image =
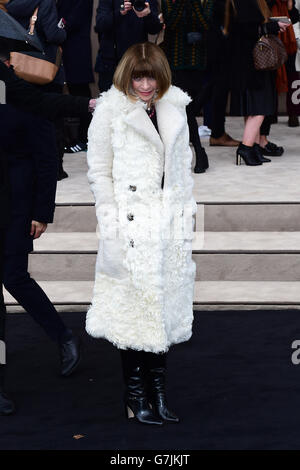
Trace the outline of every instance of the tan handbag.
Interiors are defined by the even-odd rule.
[[[18,77],[31,83],[41,85],[49,84],[53,81],[59,69],[61,61],[62,52],[61,48],[58,48],[56,60],[55,64],[46,59],[45,53],[33,52],[10,52],[10,64],[14,67],[14,71]],[[37,20],[38,6],[34,12],[32,18],[31,16],[29,35],[35,35],[35,24]]]
[[[281,40],[277,36],[265,34],[260,37],[254,48],[253,52],[254,66],[256,70],[276,70],[280,68],[286,61],[288,57],[285,47]]]
[[[0,9],[5,11],[6,13],[7,11],[7,10],[5,6],[8,2],[10,0],[0,0]]]

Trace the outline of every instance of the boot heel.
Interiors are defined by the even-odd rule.
[[[242,161],[241,156],[237,151],[236,158],[236,165],[238,166],[242,164]]]
[[[131,419],[134,418],[134,414],[130,407],[126,404],[125,405],[125,415],[127,419]]]

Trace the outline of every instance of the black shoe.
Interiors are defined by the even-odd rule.
[[[72,337],[72,338],[64,342],[60,343],[59,347],[60,349],[61,371],[61,375],[65,377],[70,376],[77,368],[79,364],[81,357],[81,344],[80,339],[76,337]]]
[[[148,371],[148,391],[149,401],[155,414],[165,421],[167,422],[178,423],[179,419],[177,415],[172,411],[168,407],[165,389],[166,373],[166,367],[156,367]]]
[[[196,164],[194,169],[194,173],[205,173],[205,172],[209,167],[208,157],[206,152],[204,148],[202,147],[198,147],[200,148],[195,148]]]
[[[145,388],[144,373],[142,366],[137,364],[142,361],[143,352],[128,350],[121,350],[121,354],[124,379],[126,387],[125,398],[124,396],[125,414],[128,419],[133,418],[140,423],[144,424],[161,425],[163,424],[163,420],[155,416],[149,405]]]
[[[236,165],[241,165],[242,160],[242,158],[246,165],[251,166],[255,166],[262,165],[262,163],[257,156],[255,151],[253,147],[247,146],[241,143],[240,144],[236,153]]]
[[[255,143],[253,147],[255,152],[256,152],[256,156],[258,157],[259,161],[263,162],[261,163],[271,162],[271,159],[266,158],[264,157],[260,147],[259,144]]]
[[[290,116],[289,117],[288,122],[288,126],[291,127],[299,127],[299,120],[298,116],[294,115]]]
[[[265,147],[260,147],[263,154],[263,155],[267,156],[280,157],[284,152],[284,148],[275,144],[269,141]]]
[[[0,415],[5,416],[12,415],[15,411],[15,405],[13,401],[4,393],[2,389],[0,389]]]
[[[63,170],[61,172],[60,170],[57,177],[57,181],[60,181],[66,178],[68,178],[68,174]]]

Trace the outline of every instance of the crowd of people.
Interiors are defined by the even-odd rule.
[[[93,300],[87,316],[86,330],[93,336],[107,339],[120,349],[126,388],[125,403],[127,415],[143,423],[160,425],[164,422],[178,422],[179,418],[168,407],[165,389],[167,353],[171,345],[189,340],[192,332],[195,265],[191,257],[192,222],[190,232],[162,243],[161,238],[175,220],[191,222],[196,209],[192,194],[191,166],[192,162],[191,143],[195,154],[194,173],[205,173],[209,167],[209,154],[202,145],[197,119],[203,112],[205,128],[211,129],[210,146],[232,147],[236,153],[236,163],[257,166],[283,154],[284,148],[268,140],[271,125],[276,121],[279,92],[288,91],[295,68],[297,43],[292,24],[300,20],[295,0],[116,0],[99,0],[94,28],[100,39],[95,69],[98,74],[99,100],[92,99],[90,85],[94,80],[90,31],[92,26],[94,0],[0,0],[0,8],[27,29],[35,11],[36,33],[49,60],[56,63],[60,46],[64,58],[52,83],[37,86],[21,78],[10,65],[10,55],[17,43],[0,33],[0,79],[6,83],[6,105],[0,105],[2,120],[0,157],[1,171],[0,203],[5,207],[8,217],[2,217],[0,222],[2,267],[2,277],[5,287],[59,347],[61,358],[61,375],[68,376],[76,370],[81,356],[80,341],[65,324],[44,292],[28,273],[28,256],[33,247],[33,240],[41,236],[54,218],[56,182],[68,176],[62,167],[65,150],[64,118],[77,116],[80,121],[78,141],[72,150],[87,150],[88,177],[96,202],[96,211],[101,234]],[[253,51],[260,35],[280,36],[287,50],[288,60],[279,70],[259,70],[254,66]],[[234,139],[225,131],[226,113],[229,95],[231,115],[245,117],[244,134]],[[15,405],[4,391],[4,365],[0,369],[0,414],[12,414]],[[0,339],[4,340],[5,309],[1,293],[0,302]],[[289,115],[289,125],[299,125],[297,116]],[[159,237],[147,238],[154,230]],[[69,94],[63,93],[65,84]]]

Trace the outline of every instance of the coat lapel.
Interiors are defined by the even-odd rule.
[[[172,163],[172,157],[174,153],[174,147],[178,138],[184,127],[186,123],[184,115],[172,104],[166,100],[162,99],[162,100],[158,102],[156,106],[158,127],[161,138],[165,147],[165,186],[168,186],[168,177],[171,173],[170,170]]]
[[[164,147],[161,139],[153,124],[145,111],[143,107],[139,106],[134,108],[126,117],[127,124],[131,126],[137,132],[152,143],[160,154],[164,154]]]

